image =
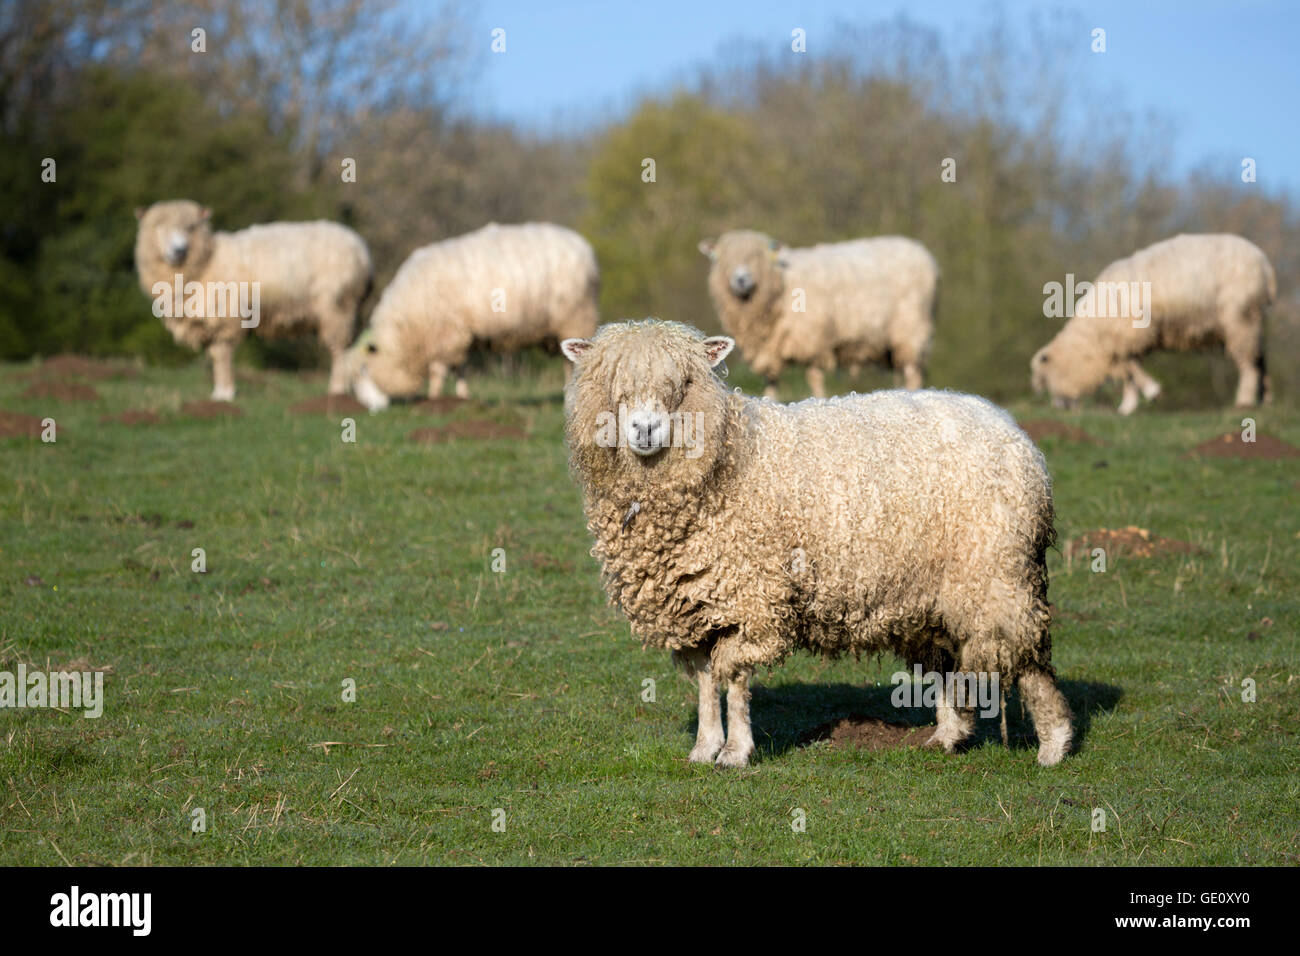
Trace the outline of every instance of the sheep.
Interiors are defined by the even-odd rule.
[[[1056,685],[1052,666],[1045,552],[1054,540],[1052,493],[1043,455],[1006,413],[981,398],[949,392],[892,390],[784,405],[727,391],[715,371],[735,343],[677,323],[647,320],[604,325],[593,338],[561,343],[576,370],[566,390],[566,441],[609,602],[622,610],[643,645],[668,649],[698,683],[699,725],[691,761],[744,767],[754,751],[749,715],[749,680],[755,668],[775,665],[796,647],[833,654],[889,651],[935,672],[977,672],[1017,682],[1039,737],[1038,763],[1053,766],[1068,752],[1072,737],[1070,709]],[[940,692],[933,744],[952,752],[974,729],[974,712],[949,690]],[[726,687],[728,727],[724,738],[718,692]]]
[[[178,343],[196,350],[206,349],[213,363],[213,400],[232,401],[235,395],[233,352],[250,327],[267,338],[315,331],[332,356],[328,393],[343,394],[347,386],[344,358],[356,328],[359,306],[369,291],[373,277],[370,253],[364,240],[352,230],[331,221],[258,224],[233,233],[211,231],[211,210],[189,200],[160,202],[135,212],[138,222],[135,259],[140,287],[154,298],[154,310]]]
[[[844,363],[854,375],[862,364],[875,361],[899,371],[906,389],[920,389],[932,337],[940,269],[926,247],[911,239],[890,236],[790,249],[759,231],[734,231],[700,242],[699,249],[711,262],[708,290],[724,332],[735,337],[747,362],[767,381],[765,394],[776,398],[776,382],[785,364],[805,365],[807,380],[814,397],[825,397],[824,372]]]
[[[473,344],[508,350],[593,334],[598,322],[599,273],[593,249],[578,233],[551,223],[490,224],[476,231],[419,248],[408,257],[382,295],[374,311],[364,344],[355,349],[353,387],[357,397],[374,411],[386,407],[391,397],[417,395],[427,375],[429,397],[439,396],[449,370],[456,370],[456,395],[468,397],[464,367]]]
[[[1036,393],[1049,392],[1056,406],[1070,406],[1110,378],[1123,384],[1120,414],[1129,415],[1139,406],[1139,394],[1150,401],[1158,396],[1162,387],[1141,367],[1138,358],[1156,349],[1183,351],[1222,345],[1240,371],[1235,404],[1240,407],[1271,399],[1271,382],[1265,370],[1263,339],[1265,311],[1277,298],[1275,273],[1266,255],[1249,240],[1230,234],[1182,234],[1153,244],[1107,266],[1079,298],[1074,313],[1050,343],[1039,350],[1031,359],[1031,383]]]

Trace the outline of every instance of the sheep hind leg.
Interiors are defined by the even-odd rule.
[[[811,392],[814,397],[821,398],[826,398],[825,379],[824,372],[822,369],[810,366],[806,372],[807,381]]]
[[[674,652],[673,657],[698,684],[698,726],[695,744],[689,756],[691,762],[712,764],[726,741],[722,721],[718,685],[712,674],[709,647],[693,647]]]
[[[1130,360],[1127,367],[1129,378],[1140,391],[1142,397],[1149,401],[1155,400],[1161,393],[1162,389],[1159,383],[1144,370],[1138,361]]]
[[[750,693],[748,672],[743,672],[728,682],[727,693],[727,739],[715,761],[718,766],[741,768],[747,766],[755,749],[753,741],[749,710]]]
[[[923,386],[923,373],[921,367],[918,363],[908,363],[903,366],[902,371],[903,387],[908,390],[920,390]]]
[[[455,389],[455,393],[458,398],[464,399],[468,399],[469,395],[469,389],[465,372],[465,366],[461,365],[455,370],[456,380]]]
[[[1041,668],[1031,666],[1019,676],[1018,683],[1021,696],[1030,714],[1039,742],[1038,763],[1043,766],[1052,766],[1059,762],[1070,750],[1072,739],[1071,712],[1068,704],[1051,676]]]

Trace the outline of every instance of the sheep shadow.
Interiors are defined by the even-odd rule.
[[[759,759],[772,758],[819,741],[832,740],[841,721],[870,724],[878,721],[894,733],[874,736],[894,738],[887,746],[900,746],[922,742],[936,722],[933,707],[895,707],[891,699],[895,687],[888,685],[789,683],[770,687],[759,685],[752,689],[751,718]],[[1063,679],[1057,683],[1073,711],[1074,753],[1083,748],[1095,713],[1112,711],[1124,695],[1120,687],[1099,682]],[[1015,689],[1008,693],[1006,705],[1008,740],[1011,750],[1037,749],[1038,743],[1030,718]],[[1000,723],[996,717],[977,719],[975,732],[962,749],[968,749],[990,743],[1001,744]],[[687,728],[694,737],[698,721],[692,718]]]

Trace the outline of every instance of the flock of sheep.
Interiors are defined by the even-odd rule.
[[[914,240],[889,236],[791,250],[757,231],[735,231],[699,245],[710,262],[708,289],[727,338],[657,319],[598,326],[599,271],[591,247],[575,232],[552,224],[495,225],[415,250],[383,292],[365,333],[352,344],[358,310],[373,277],[366,245],[354,232],[329,222],[256,226],[234,233],[212,232],[208,210],[185,200],[140,210],[136,258],[141,287],[156,296],[160,286],[258,283],[260,313],[251,323],[204,308],[212,296],[163,319],[178,342],[210,351],[218,400],[234,398],[232,354],[242,335],[315,331],[331,353],[330,393],[352,392],[374,411],[397,397],[440,394],[449,373],[466,396],[465,364],[473,347],[511,350],[555,340],[567,359],[566,436],[605,590],[646,644],[668,648],[699,684],[699,722],[691,760],[743,767],[755,751],[749,717],[749,678],[798,647],[832,654],[888,651],[938,674],[988,673],[1019,689],[1039,737],[1039,763],[1055,765],[1072,746],[1071,714],[1052,672],[1045,553],[1054,540],[1051,483],[1042,454],[1008,414],[978,396],[919,390],[933,335],[940,272],[932,255]],[[1149,351],[1222,345],[1240,370],[1237,404],[1253,405],[1269,393],[1263,353],[1264,310],[1277,297],[1273,269],[1257,246],[1232,235],[1181,235],[1112,263],[1080,297],[1071,319],[1030,363],[1033,386],[1071,403],[1111,379],[1123,384],[1125,414],[1160,391],[1137,361]],[[906,389],[825,399],[824,372],[872,362],[892,367]],[[947,684],[940,689],[934,744],[954,750],[974,729],[974,708]],[[736,345],[768,385],[762,400],[726,388],[716,369]],[[787,406],[771,400],[786,365],[804,366],[815,398]],[[727,692],[725,732],[719,695]]]

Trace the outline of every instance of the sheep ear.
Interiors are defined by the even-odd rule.
[[[699,241],[698,248],[700,252],[712,261],[717,262],[716,241],[717,240],[706,238]]]
[[[202,207],[198,216],[200,221],[206,221],[210,219],[213,211],[208,207]]]
[[[137,206],[134,210],[134,215],[137,220],[141,220],[143,217],[146,211],[145,207],[141,206]]]
[[[789,248],[783,243],[773,241],[771,249],[771,255],[776,264],[780,268],[787,268],[789,264],[788,256]]]
[[[572,363],[577,364],[581,357],[592,347],[592,343],[587,340],[579,338],[564,339],[560,344],[561,351]]]
[[[711,367],[717,367],[727,356],[734,349],[735,343],[733,339],[723,336],[705,338],[703,345]]]

